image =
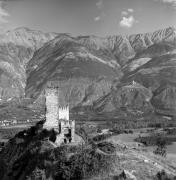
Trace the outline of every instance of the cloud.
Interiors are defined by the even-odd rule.
[[[134,11],[134,9],[130,8],[129,7],[128,12],[133,13]]]
[[[98,9],[102,9],[104,7],[103,2],[103,0],[99,0],[96,4],[96,5]]]
[[[176,0],[156,0],[154,1],[159,1],[164,3],[169,4],[174,8],[176,8]]]
[[[94,21],[97,21],[95,22],[100,21],[101,17],[99,16],[98,16],[94,18]]]
[[[9,17],[9,13],[5,10],[3,5],[3,1],[0,1],[0,24],[8,23],[7,19],[5,18]]]
[[[120,21],[119,24],[121,27],[130,28],[136,23],[140,22],[136,20],[133,15],[134,11],[134,9],[130,8],[129,8],[126,10],[121,12],[121,16],[122,16]]]
[[[137,19],[136,21],[135,19],[132,15],[128,17],[122,17],[122,19],[119,24],[121,27],[131,28],[135,23],[138,23]]]
[[[128,15],[128,12],[127,11],[123,11],[122,10],[121,15],[126,16]]]
[[[122,11],[121,14],[122,16],[126,16],[129,15],[129,14],[134,12],[134,9],[130,8],[125,11]]]
[[[99,15],[94,18],[94,21],[98,22],[99,21],[105,17],[106,15],[104,11],[104,5],[103,1],[105,0],[98,0],[96,4],[96,8],[97,7],[99,11],[98,10],[99,14]]]
[[[176,4],[176,0],[161,0],[165,3],[171,3]]]

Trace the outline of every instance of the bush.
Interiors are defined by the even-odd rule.
[[[38,131],[37,127],[33,127],[28,130],[18,134],[15,138],[8,142],[10,148],[8,153],[14,152],[13,148],[17,148],[16,149],[15,159],[7,160],[3,157],[3,153],[1,154],[0,165],[0,177],[7,173],[8,176],[12,179],[26,179],[26,177],[32,178],[38,172],[42,172],[42,176],[46,176],[46,179],[65,180],[80,180],[85,178],[90,178],[102,172],[108,172],[112,165],[112,161],[114,156],[108,155],[97,151],[96,147],[90,145],[88,146],[84,145],[76,146],[60,146],[56,148],[47,140],[49,139],[53,140],[55,137],[55,132],[46,130],[46,129]],[[111,152],[113,147],[109,144],[101,144],[100,146],[104,151]],[[15,140],[19,135],[24,141],[18,145],[14,144]],[[3,152],[6,153],[6,151]]]
[[[129,134],[133,134],[134,133],[133,130],[129,130]]]
[[[176,180],[176,175],[175,177],[168,175],[164,170],[162,171],[157,173],[155,177],[154,176],[153,180]]]
[[[66,156],[61,155],[63,156],[58,160],[57,158],[58,163],[56,165],[56,180],[80,180],[86,178],[90,178],[106,170],[107,172],[111,165],[112,161],[112,157],[111,156],[107,156],[96,152],[97,151],[90,148],[89,149],[82,147],[81,151],[79,151],[75,154],[68,159],[70,160],[65,160],[68,158],[62,158]]]
[[[141,137],[136,138],[135,141],[138,142],[142,143],[147,146],[156,146],[154,145],[158,146],[158,144],[162,143],[162,142],[166,144],[167,145],[173,144],[171,143],[175,141],[175,138],[169,137],[163,135],[157,134],[152,134],[151,136],[147,136]]]
[[[150,123],[149,122],[148,127],[153,128],[162,128],[164,126],[160,123],[153,123],[155,124]]]
[[[107,153],[111,154],[115,152],[116,148],[117,147],[113,146],[115,145],[109,142],[102,142],[97,145],[98,148],[106,153]]]
[[[157,140],[157,144],[156,142],[157,147],[155,151],[154,150],[154,154],[160,155],[164,157],[166,156],[166,141],[164,139],[160,138],[158,138]]]
[[[57,135],[55,131],[53,130],[51,130],[49,136],[49,140],[53,142],[57,141],[56,140],[56,135]]]
[[[114,135],[118,135],[122,133],[123,133],[123,131],[119,129],[115,129],[115,128],[111,130],[110,130]]]
[[[97,128],[97,133],[101,133],[101,131],[102,133],[101,128]]]
[[[93,136],[93,141],[98,142],[98,141],[102,141],[112,136],[110,135],[112,134],[100,134],[102,135],[98,135],[94,137]]]
[[[171,129],[169,128],[165,128],[164,130],[166,131],[167,135],[176,135],[176,128]]]

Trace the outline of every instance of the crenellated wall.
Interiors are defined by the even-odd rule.
[[[64,107],[59,107],[59,119],[69,120],[69,106],[68,105]]]
[[[52,128],[57,129],[59,134],[57,136],[55,144],[59,145],[64,142],[66,143],[70,142],[74,142],[75,138],[74,139],[75,133],[75,121],[71,120],[69,120],[69,106],[60,106],[59,95],[59,86],[57,82],[48,82],[47,86],[45,90],[46,104],[46,121],[44,124],[44,128],[48,129],[49,130],[54,129]]]

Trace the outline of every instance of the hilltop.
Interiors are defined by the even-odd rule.
[[[63,145],[58,148],[55,144],[55,131],[48,131],[42,128],[41,124],[36,125],[27,130],[22,131],[15,135],[5,146],[0,153],[0,176],[2,180],[18,179],[21,180],[34,178],[53,179],[59,179],[68,180],[73,179],[108,180],[112,180],[120,178],[129,180],[132,179],[158,180],[157,173],[163,170],[170,176],[172,177],[176,176],[176,163],[173,159],[172,161],[162,157],[154,155],[153,153],[146,151],[138,143],[133,145],[126,144],[119,141],[114,141],[113,136],[102,142],[92,143],[75,146],[68,145],[68,146]]]

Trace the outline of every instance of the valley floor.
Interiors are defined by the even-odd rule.
[[[113,176],[114,177],[118,175],[123,171],[128,175],[126,176],[134,180],[151,180],[158,172],[163,170],[167,173],[171,175],[176,176],[176,159],[170,159],[169,157],[165,158],[158,156],[154,155],[153,153],[139,147],[135,146],[135,143],[131,144],[132,143],[126,143],[121,141],[116,137],[110,137],[108,141],[112,142],[112,143],[117,145],[121,150],[117,150],[116,153],[116,159],[114,164],[113,169],[109,175],[108,176],[110,177],[105,176],[103,179],[111,180]],[[99,180],[103,177],[101,175],[101,178],[99,177],[94,178],[94,180]]]

